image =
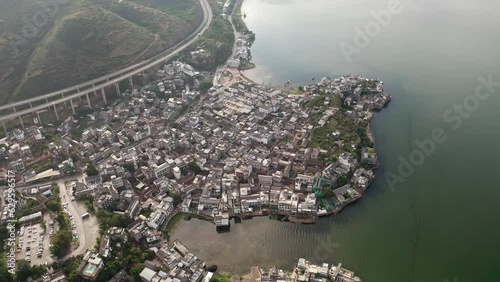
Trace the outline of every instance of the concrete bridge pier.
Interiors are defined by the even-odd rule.
[[[119,82],[115,83],[115,87],[118,95],[121,96],[120,88],[119,87],[119,83],[117,83]]]
[[[36,111],[35,111],[37,115],[38,121],[41,125],[41,120],[40,115],[38,110]]]
[[[53,104],[54,111],[56,116],[56,120],[59,120],[59,115],[58,117],[57,109],[55,104]]]
[[[75,114],[74,104],[73,103],[71,98],[70,101],[70,102],[73,114]]]
[[[102,98],[105,105],[106,103],[107,105],[107,100],[106,99],[104,87],[102,88],[101,89]]]
[[[131,89],[133,89],[133,77],[132,76],[128,78],[128,81]]]
[[[25,128],[24,125],[22,118],[22,116],[19,116],[19,118],[21,125],[23,129]]]
[[[49,102],[48,99],[49,98],[45,98],[47,104]]]
[[[67,104],[65,100],[64,103],[64,107],[67,108]],[[62,94],[62,98],[64,98],[65,97],[63,92]]]
[[[5,135],[6,137],[7,135],[7,130],[5,125],[3,121],[1,121],[1,123],[3,127]]]
[[[89,109],[91,109],[91,104],[88,92],[86,95],[86,97]]]

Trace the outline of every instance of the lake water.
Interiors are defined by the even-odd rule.
[[[392,14],[389,22],[364,45],[355,44],[356,27],[363,30],[374,20],[373,11],[388,10],[389,0],[245,0],[242,9],[247,15],[245,21],[257,38],[252,49],[253,60],[258,68],[245,73],[252,79],[270,85],[282,85],[289,79],[298,84],[309,82],[311,77],[336,76],[351,73],[361,73],[367,77],[382,79],[393,99],[388,108],[375,115],[373,129],[382,166],[375,181],[362,199],[337,215],[323,219],[314,225],[298,225],[257,218],[232,225],[231,233],[217,234],[212,224],[196,220],[181,222],[172,237],[181,240],[200,257],[226,271],[246,273],[251,265],[276,266],[290,269],[300,256],[316,262],[341,263],[367,281],[396,282],[413,281],[417,282],[466,281],[500,281],[500,197],[498,165],[500,134],[499,85],[489,97],[481,100],[473,97],[482,77],[500,81],[500,39],[498,35],[500,2],[488,0],[400,1],[401,12]],[[435,143],[435,149],[400,183],[390,186],[384,175],[389,172],[397,176],[402,157],[408,161],[411,151],[419,148],[415,142],[430,138],[437,127],[447,139],[442,143]],[[348,60],[341,48],[347,44],[359,49]],[[452,110],[466,101],[461,114]],[[485,86],[479,93],[488,93]]]

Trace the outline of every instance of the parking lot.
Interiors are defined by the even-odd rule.
[[[49,264],[54,261],[50,253],[50,238],[49,231],[52,227],[49,227],[49,223],[50,219],[48,215],[45,215],[44,218],[47,223],[47,230],[44,230],[41,224],[26,224],[20,227],[18,235],[18,246],[16,254],[16,260],[25,259],[33,265],[42,264]]]
[[[73,187],[72,181],[66,183],[61,181],[62,182],[58,182],[59,187],[65,187],[65,189],[61,189],[61,201],[65,212],[66,212],[74,216],[72,219],[70,216],[73,235],[78,239],[79,246],[75,249],[74,249],[70,255],[84,254],[86,250],[94,248],[99,232],[99,226],[96,216],[88,213],[86,205],[82,202],[78,202],[72,197]],[[88,215],[83,218],[81,216],[85,214]]]
[[[63,202],[62,206],[63,208],[64,213],[69,217],[71,226],[73,238],[74,241],[78,241],[79,239],[76,222],[74,215],[67,209],[68,205],[68,203]],[[77,214],[76,216],[78,216]]]
[[[97,239],[99,235],[99,224],[95,215],[88,213],[85,203],[75,201],[72,195],[72,181],[66,183],[63,179],[56,182],[62,189],[60,189],[62,210],[67,215],[70,220],[70,227],[73,237],[73,242],[71,250],[63,259],[80,254],[84,254],[87,249],[94,248]],[[41,224],[27,223],[20,227],[17,233],[17,245],[16,260],[25,259],[29,261],[31,265],[50,264],[57,259],[50,254],[50,238],[59,231],[58,223],[50,215],[55,216],[50,213],[44,213],[43,217],[46,227],[46,231],[42,228]]]

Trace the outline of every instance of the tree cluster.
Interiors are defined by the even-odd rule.
[[[131,223],[131,219],[123,215],[110,212],[102,211],[104,210],[99,210],[96,214],[97,217],[99,222],[100,228],[101,233],[102,233],[112,227],[127,227],[127,225]]]
[[[208,81],[209,82],[202,82],[200,85],[200,92],[203,94],[207,93],[209,89],[213,86],[213,83]]]
[[[60,230],[51,238],[51,242],[52,246],[50,249],[51,253],[60,258],[67,254],[69,252],[71,245],[73,239],[71,231],[67,230]]]
[[[94,176],[99,174],[99,171],[98,170],[93,163],[90,162],[86,164],[87,169],[86,172],[88,176]]]
[[[62,207],[60,201],[59,201],[55,199],[50,199],[45,202],[45,207],[49,210],[53,212],[57,212],[61,211]]]

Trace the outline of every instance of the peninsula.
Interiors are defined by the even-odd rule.
[[[174,216],[184,214],[213,222],[218,231],[229,231],[231,219],[240,220],[256,216],[268,216],[273,219],[301,223],[313,223],[321,216],[333,215],[360,198],[373,180],[378,161],[370,130],[372,112],[382,110],[392,99],[385,91],[383,81],[352,74],[334,78],[323,77],[314,83],[283,89],[265,86],[249,80],[239,70],[251,67],[250,47],[255,37],[248,31],[241,33],[234,31],[236,38],[229,61],[214,72],[202,71],[183,61],[177,60],[167,62],[150,72],[130,80],[128,90],[122,91],[116,86],[116,96],[109,105],[104,95],[90,98],[87,92],[87,103],[71,98],[70,103],[53,107],[56,123],[41,124],[40,111],[31,120],[12,130],[1,141],[2,166],[7,168],[6,179],[15,180],[19,210],[13,213],[4,212],[1,220],[5,222],[13,217],[21,224],[12,254],[16,259],[43,265],[66,259],[71,253],[77,257],[71,259],[73,278],[109,282],[125,268],[134,278],[146,281],[168,277],[166,281],[210,281],[212,272],[179,242],[169,242],[169,223]],[[253,267],[250,280],[287,281],[362,281],[341,266],[313,265],[301,258],[292,273],[286,274],[274,267],[267,271]],[[33,230],[41,234],[36,258],[31,258],[31,248],[26,246],[26,256],[22,251],[23,242],[30,242]],[[197,49],[188,51],[199,63],[214,55]],[[50,232],[46,238],[44,220],[49,222]],[[141,269],[129,267],[140,262],[145,265]],[[127,263],[117,262],[123,257],[127,257]],[[148,259],[162,260],[158,265]],[[52,112],[44,110],[47,118]],[[95,250],[87,250],[95,243]]]

